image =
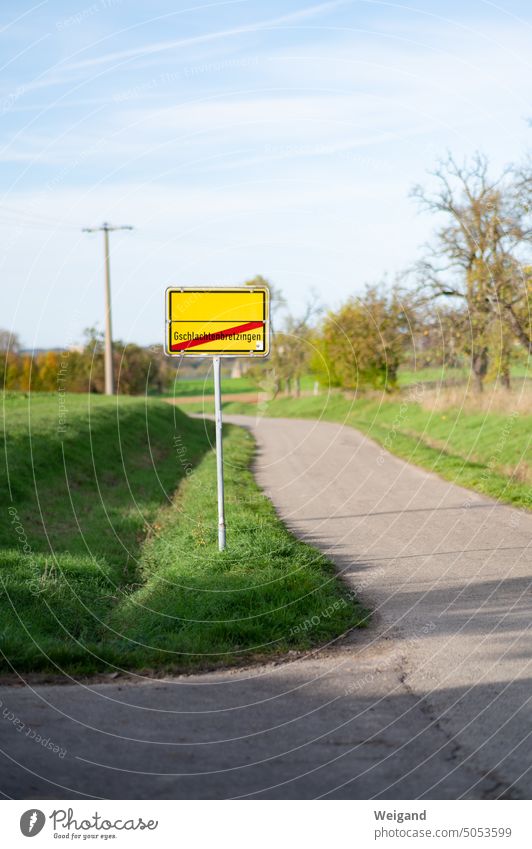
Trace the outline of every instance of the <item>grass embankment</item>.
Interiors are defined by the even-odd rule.
[[[53,396],[12,397],[5,399],[5,452],[2,445],[2,524],[0,530],[0,644],[3,670],[85,673],[123,669],[158,669],[186,670],[235,661],[253,654],[304,648],[332,638],[364,620],[364,611],[351,599],[328,561],[312,548],[295,540],[278,520],[269,501],[262,496],[249,469],[254,447],[250,435],[236,427],[226,430],[226,482],[229,550],[219,555],[216,540],[215,457],[211,450],[212,424],[186,418],[177,408],[156,400],[66,396],[66,432],[58,432],[58,398]]]
[[[340,422],[355,427],[395,454],[458,484],[519,507],[531,508],[532,459],[530,449],[532,429],[532,416],[521,409],[528,409],[516,393],[501,394],[506,399],[504,408],[500,402],[501,392],[495,401],[486,394],[483,408],[451,398],[446,406],[441,393],[436,395],[433,402],[420,389],[420,394],[406,393],[401,396],[360,397],[353,401],[336,394],[295,399],[286,397],[256,405],[235,402],[224,404],[224,410],[229,413],[259,414],[268,416],[309,418]],[[204,405],[197,404],[198,411]]]

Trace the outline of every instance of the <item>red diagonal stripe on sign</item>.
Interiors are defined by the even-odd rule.
[[[170,346],[170,351],[175,351],[184,350],[193,347],[218,341],[221,338],[237,333],[241,333],[264,326],[262,321],[253,321],[215,332],[216,333],[208,335],[215,335],[217,339],[211,339],[199,338],[178,343]]]

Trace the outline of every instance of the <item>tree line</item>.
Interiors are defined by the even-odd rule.
[[[436,216],[437,225],[432,239],[415,265],[398,275],[395,280],[367,286],[359,296],[353,296],[335,309],[326,311],[313,293],[301,315],[287,313],[285,300],[277,287],[260,276],[247,281],[247,285],[270,285],[274,342],[270,360],[249,370],[275,394],[283,389],[298,396],[303,375],[314,374],[322,383],[349,390],[367,387],[392,391],[397,385],[400,366],[470,367],[476,388],[481,392],[486,379],[496,379],[509,388],[512,363],[528,358],[532,350],[531,316],[532,298],[532,158],[493,177],[485,156],[478,154],[461,164],[449,155],[431,172],[428,186],[415,186],[411,193],[421,212]],[[93,328],[86,331],[85,343],[76,350],[23,354],[16,338],[0,330],[0,374],[5,389],[55,391],[60,383],[65,392],[104,392],[104,363],[102,335]],[[114,342],[114,363],[118,391],[127,395],[168,390],[175,376],[174,364],[164,356],[161,345],[143,346]]]
[[[507,168],[496,177],[491,177],[486,156],[478,154],[461,165],[450,155],[432,171],[429,186],[415,186],[411,194],[421,210],[438,218],[432,242],[424,247],[423,257],[389,284],[368,285],[360,296],[350,298],[337,309],[324,312],[312,299],[301,317],[287,316],[274,342],[271,366],[276,392],[283,387],[297,395],[302,375],[311,371],[328,384],[348,389],[369,387],[390,390],[396,388],[399,366],[406,364],[417,369],[425,366],[470,367],[477,390],[482,391],[486,378],[496,379],[509,388],[512,363],[525,360],[532,351],[531,315],[532,299],[532,160]]]
[[[85,330],[84,344],[72,349],[30,353],[21,351],[18,339],[7,331],[0,331],[0,375],[3,379],[2,386],[5,390],[80,392],[103,393],[105,385],[104,372],[104,350],[103,335],[93,328]],[[134,344],[115,341],[113,345],[114,370],[117,390],[120,394],[137,395],[164,391],[172,381],[175,372],[172,365],[164,356],[162,346],[156,345],[147,348]]]

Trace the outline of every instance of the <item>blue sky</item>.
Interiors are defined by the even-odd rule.
[[[313,286],[331,308],[369,283],[394,274],[416,259],[435,222],[419,215],[407,192],[448,148],[459,158],[481,148],[497,169],[532,149],[532,51],[532,9],[528,2],[421,2],[404,4],[353,0],[326,2],[228,0],[221,3],[108,0],[1,4],[0,138],[2,253],[2,307],[0,325],[17,331],[26,347],[64,345],[80,340],[83,328],[103,321],[101,236],[81,234],[81,228],[107,221],[137,228],[111,237],[115,337],[145,343],[162,341],[163,291],[168,284],[235,284],[260,272],[281,287],[296,312]]]

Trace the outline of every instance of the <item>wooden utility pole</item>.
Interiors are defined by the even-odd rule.
[[[128,225],[122,226],[112,226],[108,222],[104,222],[100,227],[90,228],[83,228],[83,232],[91,233],[102,231],[104,235],[105,280],[105,395],[114,395],[113,351],[112,353],[112,328],[111,305],[110,270],[109,232],[121,230],[131,230],[134,228]]]

